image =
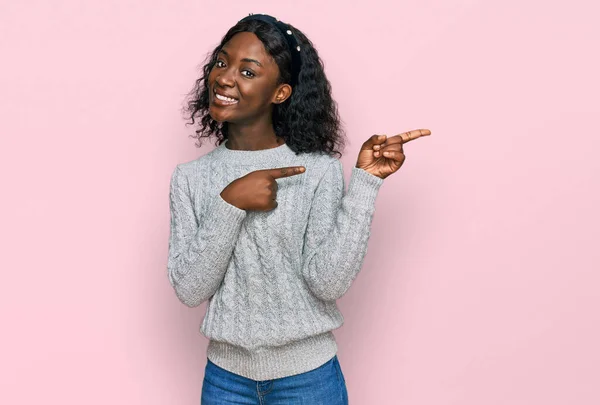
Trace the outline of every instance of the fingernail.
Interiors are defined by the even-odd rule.
[[[378,150],[380,149],[380,145],[375,145],[374,144],[373,149]]]
[[[388,156],[391,154],[388,152],[384,152],[384,156]]]

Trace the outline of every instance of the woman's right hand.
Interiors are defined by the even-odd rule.
[[[270,211],[278,206],[276,199],[278,187],[276,179],[293,176],[305,172],[305,167],[301,166],[267,169],[254,171],[230,183],[220,194],[221,198],[230,204],[235,206],[240,209],[247,210]]]

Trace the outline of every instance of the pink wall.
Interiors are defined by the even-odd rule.
[[[583,405],[600,403],[600,271],[599,113],[598,12],[596,2],[429,0],[394,2],[312,2],[57,1],[3,1],[0,5],[0,85],[2,277],[1,289],[0,404],[199,404],[207,341],[197,330],[206,306],[191,310],[178,302],[166,278],[168,225],[168,181],[175,164],[193,159],[209,149],[196,150],[178,110],[190,86],[205,55],[232,24],[250,12],[268,12],[301,27],[315,43],[324,60],[352,142],[343,161],[348,175],[360,145],[371,133],[394,133],[419,127],[431,128],[433,135],[405,146],[407,160],[400,172],[387,179],[379,194],[368,256],[361,274],[340,304],[347,323],[336,332],[352,404],[456,405]]]

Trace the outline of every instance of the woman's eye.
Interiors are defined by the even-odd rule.
[[[225,65],[223,61],[219,60],[218,60],[215,65],[218,67],[224,67],[224,65]]]
[[[242,70],[242,75],[246,77],[254,77],[255,75],[254,73],[248,70]]]

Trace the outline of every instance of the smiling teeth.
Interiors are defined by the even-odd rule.
[[[227,97],[219,95],[220,94],[215,93],[216,97],[220,100],[230,102],[237,102],[237,100],[232,98]]]

